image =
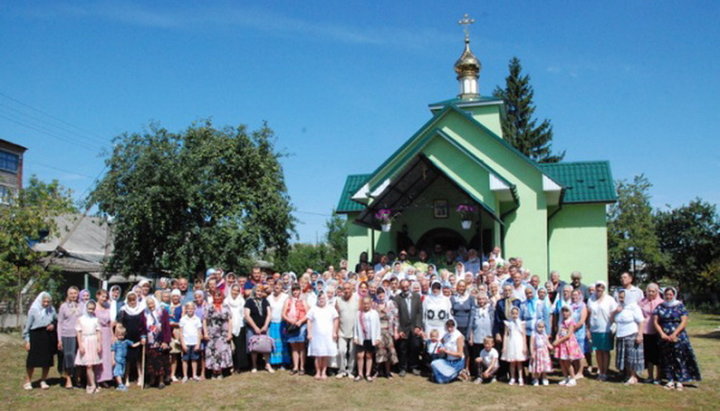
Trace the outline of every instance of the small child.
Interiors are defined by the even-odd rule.
[[[481,350],[480,355],[475,361],[477,366],[478,376],[475,381],[475,384],[481,384],[485,380],[490,380],[489,383],[495,382],[495,374],[498,370],[499,366],[499,354],[494,347],[495,342],[493,336],[488,336],[483,339],[483,350]]]
[[[550,356],[550,349],[551,345],[548,338],[544,321],[538,320],[535,326],[535,332],[531,337],[530,345],[531,351],[530,370],[533,375],[533,386],[538,386],[541,380],[543,385],[550,385],[546,375],[546,373],[553,371]]]
[[[524,385],[523,378],[523,363],[527,358],[527,346],[524,322],[519,319],[520,311],[518,307],[511,308],[511,321],[505,321],[505,332],[502,359],[510,363],[510,378],[509,385],[517,384],[521,386]]]
[[[439,335],[439,331],[436,329],[432,329],[429,334],[429,338],[426,339],[426,346],[427,354],[429,358],[429,363],[444,356],[439,351],[443,346],[442,342]]]
[[[134,343],[128,340],[125,340],[126,332],[125,328],[119,324],[116,326],[115,335],[116,340],[111,347],[111,351],[114,352],[113,359],[113,376],[117,382],[117,386],[116,390],[121,391],[127,391],[127,387],[123,383],[123,378],[125,374],[126,359],[129,347],[138,347],[141,342]]]
[[[556,338],[553,344],[555,348],[555,357],[560,360],[563,376],[566,378],[558,384],[571,387],[576,385],[575,374],[572,369],[572,361],[585,358],[580,348],[574,333],[576,325],[572,318],[571,308],[566,305],[561,308],[561,312],[563,319],[558,326],[559,328]]]
[[[183,376],[182,383],[188,382],[188,365],[190,365],[192,374],[191,378],[196,381],[200,380],[198,374],[202,370],[196,370],[200,357],[202,329],[202,322],[195,314],[195,304],[189,301],[185,306],[185,315],[180,319],[179,326],[181,331],[180,336],[180,341],[183,353],[182,357],[183,363]]]

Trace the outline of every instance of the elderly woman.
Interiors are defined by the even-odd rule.
[[[686,329],[688,318],[688,312],[683,304],[676,299],[677,291],[674,287],[667,287],[664,292],[664,302],[655,309],[653,316],[655,328],[660,337],[659,345],[663,372],[668,381],[665,389],[672,389],[683,390],[683,383],[701,380],[700,372]]]
[[[251,339],[254,335],[267,334],[272,314],[270,305],[266,298],[265,289],[263,285],[257,285],[252,289],[251,296],[245,303],[244,314],[248,347]],[[257,362],[258,352],[251,352],[251,359],[252,367],[251,372],[257,372]],[[263,357],[265,364],[266,370],[271,373],[275,372],[269,362],[269,353],[264,353]]]
[[[488,296],[485,292],[481,291],[476,295],[476,304],[471,313],[468,331],[469,349],[471,362],[478,358],[483,348],[484,340],[487,336],[493,338],[494,307],[490,302]],[[471,374],[477,378],[477,367],[471,367]]]
[[[399,362],[395,347],[394,340],[399,339],[398,326],[398,309],[393,300],[388,294],[384,288],[380,287],[377,290],[377,302],[374,307],[378,313],[380,328],[380,340],[375,353],[376,361],[378,365],[378,370],[380,370],[380,365],[384,363],[384,373],[387,378],[392,378],[391,367]]]
[[[445,355],[445,358],[440,358],[432,361],[431,366],[434,381],[441,384],[448,383],[452,381],[459,376],[465,365],[464,356],[464,350],[465,340],[462,334],[456,328],[454,319],[446,320],[445,329],[445,333],[441,340],[442,346],[437,352]]]
[[[283,292],[283,287],[280,281],[276,281],[272,288],[272,293],[267,299],[271,308],[271,320],[268,331],[269,335],[274,341],[274,349],[270,356],[270,365],[282,367],[284,363],[288,365],[291,361],[284,339],[285,330],[283,324],[283,309],[288,298],[287,294]]]
[[[327,299],[324,293],[321,292],[318,296],[316,305],[310,309],[307,316],[308,322],[307,328],[309,344],[308,355],[315,357],[315,367],[316,373],[314,377],[317,380],[327,380],[327,370],[329,359],[337,355],[337,351],[338,329],[339,325],[338,314],[335,308],[327,304]]]
[[[659,337],[652,317],[655,310],[664,301],[660,295],[659,286],[655,283],[650,283],[646,288],[645,297],[638,303],[645,319],[645,326],[643,331],[643,337],[645,365],[648,372],[648,380],[655,384],[659,384],[661,379],[660,368]]]
[[[612,312],[612,317],[617,326],[616,333],[616,345],[617,349],[616,360],[616,366],[619,371],[625,371],[628,378],[625,384],[630,385],[638,383],[637,374],[644,369],[643,338],[642,330],[645,321],[642,312],[636,303],[625,304],[626,293],[624,289],[620,289],[617,295],[618,301],[618,307]]]
[[[604,282],[598,281],[595,285],[595,295],[590,298],[587,305],[589,314],[589,321],[591,336],[592,349],[595,350],[598,367],[598,381],[607,381],[608,370],[610,359],[610,352],[613,348],[612,334],[611,329],[611,315],[616,310],[617,305],[614,299],[606,293],[606,286]]]
[[[58,326],[57,325],[58,348],[62,353],[62,369],[65,380],[65,388],[70,389],[74,388],[72,379],[75,377],[75,358],[77,351],[77,335],[75,329],[78,318],[82,315],[79,299],[79,289],[74,286],[70,286],[67,291],[65,300],[61,305],[57,314]]]
[[[232,314],[229,308],[224,303],[225,296],[222,290],[216,289],[213,299],[213,304],[208,307],[206,313],[203,323],[203,332],[207,337],[208,341],[205,350],[205,361],[206,367],[212,372],[214,380],[222,378],[222,371],[233,366],[231,341],[233,337],[232,320]]]
[[[172,334],[171,331],[168,312],[158,303],[154,296],[148,296],[146,300],[145,321],[147,333],[146,358],[147,374],[149,378],[148,382],[150,386],[156,386],[160,389],[164,388],[168,378],[169,368],[169,346]]]
[[[244,310],[245,300],[243,297],[242,288],[239,283],[234,283],[229,289],[229,294],[224,300],[224,304],[230,312],[231,318],[231,324],[232,342],[234,347],[233,356],[233,365],[236,372],[247,369],[248,365],[246,330],[244,320]]]
[[[125,303],[120,311],[118,315],[117,323],[122,325],[126,331],[126,339],[133,342],[140,342],[145,345],[147,333],[145,314],[145,306],[139,303],[139,297],[133,290],[126,295]],[[126,379],[126,386],[129,384],[130,374],[133,370],[137,370],[138,380],[138,385],[142,385],[143,377],[143,372],[140,362],[141,351],[145,347],[128,347],[126,359],[127,370]]]
[[[42,368],[42,375],[40,381],[40,387],[47,390],[49,387],[46,381],[50,367],[53,367],[53,357],[56,352],[56,343],[57,339],[56,332],[57,313],[52,305],[52,299],[49,293],[42,291],[36,298],[32,304],[28,312],[27,319],[23,332],[23,337],[28,354],[26,362],[26,370],[27,374],[23,388],[27,390],[32,390],[32,380],[34,368],[38,367]]]

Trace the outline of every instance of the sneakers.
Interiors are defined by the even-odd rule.
[[[272,368],[273,367],[269,365],[265,367],[267,368],[266,369],[269,373],[274,374],[275,372],[276,371]]]
[[[28,382],[23,385],[23,389],[28,391],[33,389],[32,384],[33,383]]]
[[[345,377],[346,375],[346,373],[342,372],[338,372],[337,376],[336,374],[336,379],[341,379]]]
[[[398,374],[401,377],[405,377],[406,373],[406,371],[404,370],[400,370]]]
[[[418,369],[413,369],[412,372],[412,374],[416,376],[420,376],[421,375],[421,371]]]
[[[533,379],[532,381],[532,385],[535,386],[539,386],[540,384],[538,380],[537,379]]]
[[[496,378],[494,376],[489,382],[489,384],[491,384],[496,382]]]
[[[607,375],[603,374],[599,374],[597,378],[598,381],[607,381]]]
[[[192,379],[195,381],[200,381],[201,378],[198,376],[194,376]]]
[[[474,381],[474,384],[482,384],[483,381],[481,377],[477,377]]]
[[[524,381],[523,378],[520,378],[518,382],[519,387],[520,386],[523,386],[524,385]]]
[[[177,382],[179,381],[177,377],[173,375],[171,378],[172,383],[173,382]]]
[[[514,385],[516,384],[516,380],[514,379],[510,379],[509,384],[510,385]]]
[[[559,385],[564,386],[568,384],[569,378],[566,378],[564,379],[559,382]]]
[[[188,377],[184,376],[186,377],[183,377],[181,381],[183,384],[187,382],[188,381]]]
[[[549,380],[546,378],[542,380],[542,385],[547,386],[549,385]]]
[[[40,382],[40,388],[44,390],[46,390],[50,388],[48,384],[47,384],[44,380]]]
[[[577,385],[576,380],[575,378],[571,378],[567,383],[566,386],[571,387],[573,387]]]
[[[123,384],[121,384],[117,386],[116,391],[120,391],[124,392],[128,390],[126,385]]]

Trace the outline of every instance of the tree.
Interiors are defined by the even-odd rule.
[[[299,243],[293,244],[285,258],[281,258],[278,265],[283,271],[292,271],[299,274],[310,268],[321,272],[331,265],[337,266],[342,259],[347,259],[347,227],[345,218],[333,212],[331,217],[326,222],[326,231],[324,243],[314,244]]]
[[[327,228],[326,239],[327,245],[329,249],[329,259],[332,264],[338,264],[341,259],[348,259],[347,252],[347,230],[346,219],[337,214],[333,211],[331,218],[326,223],[326,230]]]
[[[154,124],[143,134],[124,134],[114,139],[114,151],[106,161],[109,170],[91,193],[89,200],[113,218],[114,252],[109,268],[124,273],[140,273],[169,271],[176,275],[196,275],[210,266],[245,268],[272,247],[280,256],[286,252],[294,226],[292,209],[279,159],[282,155],[273,148],[273,131],[266,125],[249,134],[244,126],[216,129],[209,120],[199,124],[194,124],[182,133],[173,133]]]
[[[645,280],[651,280],[657,278],[658,272],[654,270],[663,263],[663,256],[660,251],[659,243],[654,224],[648,191],[652,185],[644,175],[634,176],[633,183],[622,180],[616,183],[618,201],[610,207],[608,217],[608,239],[609,271],[612,279],[616,282],[623,271],[635,271],[636,277]]]
[[[503,137],[517,149],[530,158],[541,163],[553,163],[561,161],[565,155],[565,151],[558,154],[553,154],[551,144],[553,136],[552,124],[546,118],[538,127],[533,116],[535,108],[533,101],[534,91],[530,83],[530,75],[521,75],[522,68],[518,57],[513,57],[509,63],[509,74],[506,78],[506,84],[504,89],[497,87],[493,93],[495,97],[503,99],[505,103],[506,115],[502,122]]]
[[[680,288],[690,291],[696,299],[708,297],[714,299],[717,303],[717,291],[720,291],[720,220],[717,214],[715,205],[705,202],[698,198],[685,205],[672,209],[657,211],[654,216],[655,229],[659,240],[660,249],[666,256],[666,260],[658,269],[663,276],[677,281]]]
[[[51,217],[67,213],[78,212],[72,201],[71,191],[65,188],[56,180],[46,184],[33,175],[25,189],[20,190],[17,197],[9,199],[9,205],[0,206],[0,300],[13,299],[17,301],[17,310],[22,311],[22,292],[32,280],[36,288],[41,287],[51,292],[56,290],[48,289],[49,283],[54,273],[42,263],[42,254],[35,252],[30,248],[33,243],[57,233],[57,228]]]

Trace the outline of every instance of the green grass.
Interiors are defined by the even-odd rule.
[[[108,390],[95,395],[87,395],[81,390],[67,391],[54,384],[47,392],[38,389],[28,392],[22,390],[25,356],[20,339],[16,334],[0,334],[0,409],[16,410],[42,407],[46,409],[91,409],[86,407],[129,410],[139,408],[160,409],[259,409],[263,408],[296,409],[394,409],[417,408],[474,409],[478,408],[505,409],[512,407],[552,409],[575,407],[598,409],[663,409],[672,408],[717,409],[720,397],[720,315],[692,314],[689,328],[691,340],[700,364],[703,380],[696,388],[689,387],[683,392],[670,392],[660,387],[644,384],[628,387],[618,383],[601,383],[587,379],[580,380],[577,387],[567,388],[556,385],[545,387],[513,387],[501,383],[479,386],[467,383],[456,383],[442,386],[433,384],[422,378],[411,376],[389,380],[379,379],[372,383],[363,382],[355,383],[348,379],[317,382],[309,377],[293,377],[282,371],[270,376],[266,371],[252,375],[247,373],[222,380],[172,385],[164,390],[148,389],[142,391],[134,385],[127,394]],[[58,376],[53,369],[50,378]],[[557,381],[559,377],[554,375],[550,380]]]

